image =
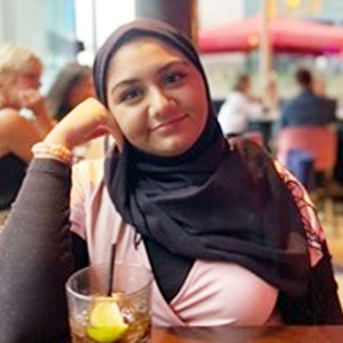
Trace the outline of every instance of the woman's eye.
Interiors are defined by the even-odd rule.
[[[120,95],[120,102],[132,102],[138,100],[142,93],[139,89],[135,89],[127,91]]]
[[[169,73],[165,75],[164,74],[163,81],[165,85],[172,84],[177,84],[183,80],[186,76],[186,74],[181,72],[172,72],[174,73]]]

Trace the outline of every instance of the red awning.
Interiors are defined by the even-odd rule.
[[[326,24],[317,23],[306,21],[294,20],[282,18],[275,18],[270,23],[270,38],[275,52],[281,52],[311,54],[315,55],[339,53],[343,51],[343,27],[337,27]],[[235,52],[248,52],[257,48],[260,42],[261,26],[261,17],[251,17],[246,19],[213,29],[200,31],[198,38],[198,45],[200,53]]]

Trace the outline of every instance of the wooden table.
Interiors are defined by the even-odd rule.
[[[287,343],[343,343],[343,326],[309,326],[305,327],[297,326],[287,326],[283,327],[279,327],[249,328],[220,327],[210,328],[173,328],[167,329],[157,328],[153,328],[152,337],[152,343]]]

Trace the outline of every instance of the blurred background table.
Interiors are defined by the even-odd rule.
[[[272,327],[261,327],[247,328],[226,326],[228,327],[200,328],[171,328],[167,329],[157,328],[153,328],[152,339],[152,343],[242,343],[316,343],[339,343],[343,342],[343,326],[308,326],[304,327],[298,326]]]

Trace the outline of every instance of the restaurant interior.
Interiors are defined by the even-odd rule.
[[[244,132],[238,133],[260,145],[271,155],[283,163],[301,182],[310,195],[323,228],[332,257],[334,276],[338,286],[338,294],[343,307],[343,0],[337,0],[232,0],[138,0],[126,1],[96,0],[0,0],[0,43],[10,41],[22,44],[34,50],[44,63],[41,92],[47,100],[51,88],[59,73],[68,63],[84,65],[89,73],[97,50],[103,43],[109,32],[126,21],[141,17],[163,20],[174,25],[193,41],[199,52],[209,82],[213,105],[216,115],[220,116],[220,111],[231,94],[238,76],[247,74],[250,78],[251,98],[262,109],[257,115],[248,117]],[[335,118],[321,139],[321,133],[296,133],[283,138],[280,127],[284,107],[299,91],[293,77],[300,67],[310,70],[318,88],[318,95],[326,99]],[[220,343],[226,341],[223,333],[219,331],[208,335],[199,330],[189,337],[187,331],[155,331],[153,342],[215,342],[216,337]],[[316,331],[308,331],[303,338],[296,330],[283,338],[282,334],[269,337],[249,332],[247,337],[243,331],[234,333],[237,343],[250,342],[305,342],[316,338]],[[104,140],[95,140],[93,146],[77,150],[75,163],[85,159],[103,157],[111,144],[111,137]],[[330,341],[331,334],[320,330],[318,343],[337,342],[337,337]],[[8,214],[8,208],[2,219],[0,210],[0,224]],[[22,114],[32,120],[30,111]]]

